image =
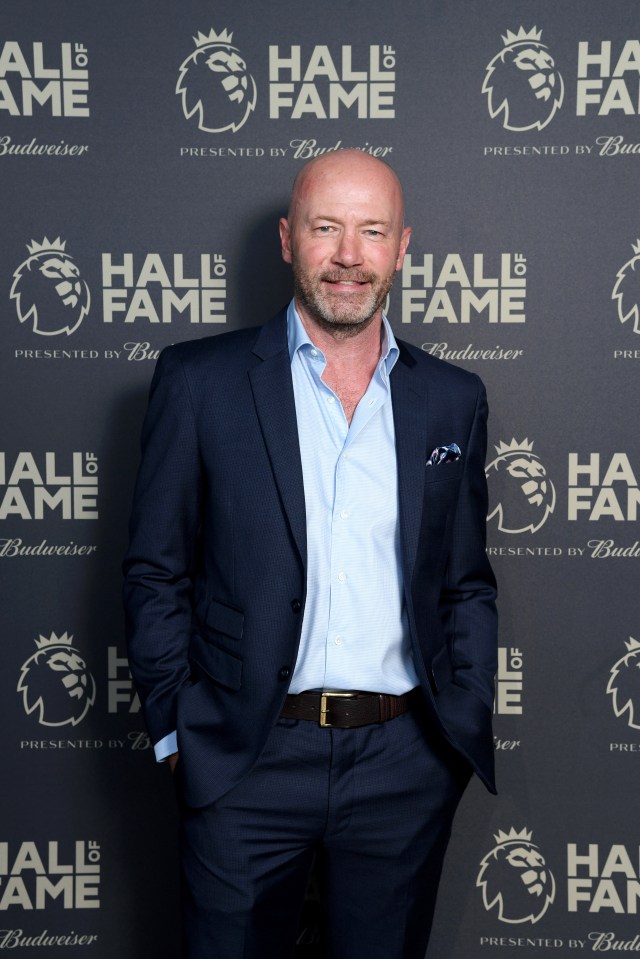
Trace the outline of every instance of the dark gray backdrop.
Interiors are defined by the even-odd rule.
[[[128,677],[120,608],[120,567],[146,393],[156,352],[169,343],[262,322],[289,298],[289,275],[279,258],[276,228],[293,176],[310,151],[343,145],[371,149],[390,161],[406,185],[408,221],[414,228],[407,268],[392,292],[389,314],[397,335],[481,373],[491,402],[489,546],[501,588],[501,655],[495,725],[500,796],[493,800],[474,782],[462,802],[446,867],[429,959],[639,950],[640,857],[637,806],[640,718],[638,599],[640,443],[638,437],[639,316],[640,17],[636,0],[409,1],[397,7],[361,0],[256,4],[114,0],[110,4],[5,0],[0,15],[0,168],[4,210],[0,267],[1,373],[4,395],[0,471],[1,636],[0,717],[5,776],[0,802],[0,947],[34,954],[167,959],[177,954],[175,815],[167,770],[155,766]],[[300,956],[315,953],[312,908],[299,942]],[[180,82],[181,67],[197,49],[203,48]],[[212,52],[225,73],[202,66]],[[222,101],[221,79],[238,99]],[[244,114],[255,86],[255,108]]]

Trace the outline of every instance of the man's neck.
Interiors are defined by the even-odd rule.
[[[367,325],[351,336],[335,335],[303,314],[296,304],[301,321],[309,337],[316,347],[321,350],[326,359],[326,366],[322,375],[322,379],[340,399],[347,420],[350,424],[357,405],[367,389],[380,359],[382,335],[382,313],[377,314]]]
[[[382,316],[380,312],[354,333],[345,335],[345,330],[337,325],[334,331],[319,323],[305,313],[296,302],[296,307],[302,323],[309,337],[316,347],[321,350],[327,360],[327,367],[338,367],[343,370],[370,368],[370,375],[372,375],[380,357],[382,336]]]

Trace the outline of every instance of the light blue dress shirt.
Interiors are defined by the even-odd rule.
[[[400,353],[387,319],[383,315],[383,336],[379,363],[349,425],[338,397],[321,378],[327,362],[324,355],[310,340],[292,301],[287,314],[289,349],[304,482],[307,534],[307,595],[298,655],[290,688],[291,694],[310,689],[362,690],[400,695],[419,684],[413,664],[403,592],[394,425],[389,376]],[[174,731],[154,745],[158,762],[178,749]]]
[[[368,690],[399,695],[419,684],[412,660],[403,591],[394,426],[389,376],[400,352],[385,316],[380,361],[349,425],[338,397],[321,378],[327,362],[324,355],[310,340],[292,301],[288,310],[288,338],[305,493],[307,537],[307,595],[299,650],[290,689],[293,694],[308,689]]]

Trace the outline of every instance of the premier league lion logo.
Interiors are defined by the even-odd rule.
[[[235,47],[231,45],[232,34],[225,30],[217,35],[213,28],[207,36],[200,32],[194,39],[197,48],[181,65],[176,91],[182,98],[183,111],[186,118],[197,117],[199,130],[216,133],[228,130],[235,132],[243,126],[256,103],[256,89],[254,79],[248,72],[246,63]]]
[[[49,638],[41,636],[36,641],[37,651],[23,664],[17,690],[23,694],[23,702],[26,713],[30,715],[35,712],[39,723],[46,726],[78,725],[95,701],[96,689],[94,680],[87,667],[86,662],[72,645],[72,638],[65,633],[59,638],[53,632]]]
[[[71,334],[77,329],[88,312],[90,305],[90,294],[87,284],[81,278],[79,269],[69,254],[65,252],[66,242],[58,238],[50,242],[45,236],[41,244],[32,240],[27,246],[30,255],[14,272],[10,298],[16,300],[18,319],[23,323],[31,320],[34,332],[43,335]]]
[[[612,697],[614,713],[618,718],[627,713],[627,724],[631,728],[640,730],[640,643],[631,637],[629,642],[625,643],[628,653],[615,663],[611,670],[607,691]]]
[[[532,833],[524,829],[520,833],[512,829],[507,833],[500,831],[495,837],[497,844],[482,860],[476,886],[482,889],[483,902],[486,910],[497,909],[498,917],[503,922],[515,924],[527,922],[536,923],[545,913],[555,898],[555,880],[538,848],[531,841]]]
[[[617,300],[618,316],[622,324],[633,318],[633,328],[635,333],[640,333],[640,240],[631,246],[635,255],[617,272],[617,280],[612,293],[612,299]]]
[[[556,499],[555,488],[547,476],[545,468],[533,451],[533,444],[526,439],[521,442],[512,439],[510,444],[500,443],[495,447],[498,456],[485,468],[493,499],[499,500],[489,513],[488,521],[496,517],[500,531],[509,533],[536,532],[554,510]]]
[[[562,104],[564,96],[563,81],[546,46],[540,42],[541,32],[534,28],[527,33],[522,26],[516,33],[509,31],[502,37],[505,47],[489,62],[481,91],[487,95],[489,112],[492,118],[500,117],[504,128],[512,131],[541,130],[550,122]]]

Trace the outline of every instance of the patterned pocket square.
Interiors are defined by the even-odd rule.
[[[461,455],[461,451],[459,447],[455,442],[448,445],[436,447],[431,454],[426,464],[428,466],[443,464],[454,462],[459,459]]]

